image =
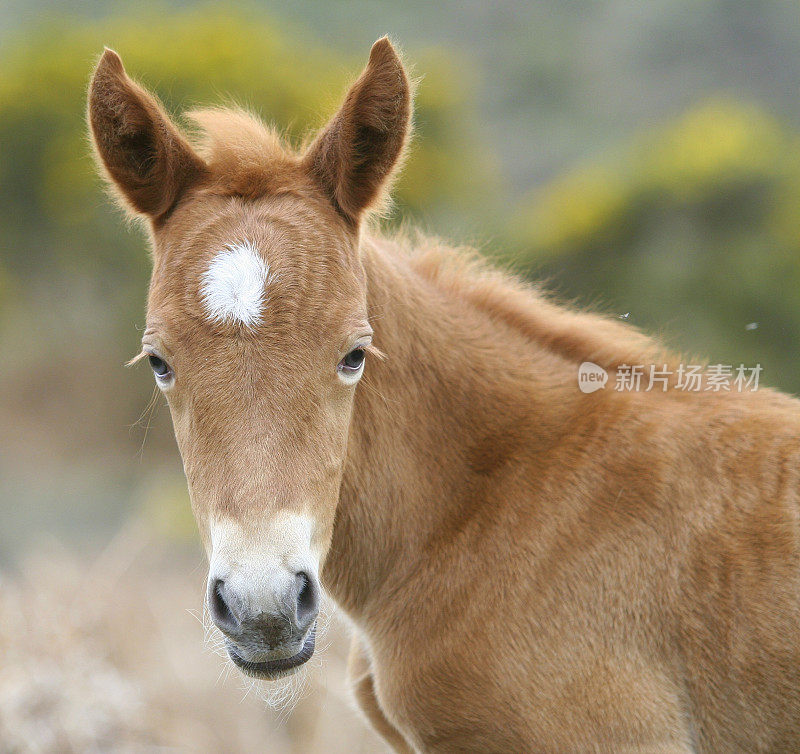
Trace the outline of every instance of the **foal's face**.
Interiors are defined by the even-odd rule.
[[[247,674],[277,678],[311,657],[320,593],[319,572],[331,542],[354,396],[372,340],[366,305],[366,285],[358,251],[360,216],[378,197],[406,142],[410,110],[409,84],[392,46],[383,39],[374,45],[368,66],[349,93],[342,108],[303,155],[284,150],[259,124],[240,114],[215,112],[197,116],[212,138],[204,154],[197,154],[148,93],[129,80],[116,53],[105,52],[90,87],[89,118],[100,162],[125,204],[149,218],[155,260],[142,348],[167,399],[190,490],[192,505],[209,556],[208,605],[212,619],[226,636],[230,656]]]
[[[167,397],[190,491],[193,509],[209,554],[208,604],[214,621],[230,636],[233,659],[247,664],[273,658],[274,646],[288,656],[311,651],[320,590],[318,574],[332,535],[355,387],[363,372],[373,333],[367,319],[365,283],[353,234],[325,207],[312,208],[292,196],[246,204],[234,199],[199,199],[178,210],[156,237],[156,254],[143,347],[153,367],[156,383]]]

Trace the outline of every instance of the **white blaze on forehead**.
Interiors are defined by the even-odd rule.
[[[212,320],[219,322],[238,322],[251,328],[260,322],[264,303],[265,287],[270,281],[269,266],[249,242],[229,246],[218,253],[203,276],[200,292],[201,299],[208,315]]]

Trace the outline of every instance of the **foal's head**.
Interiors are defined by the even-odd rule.
[[[359,257],[359,231],[364,215],[379,202],[407,141],[411,106],[408,80],[393,46],[384,38],[373,46],[367,67],[350,90],[339,112],[302,153],[289,149],[258,121],[238,111],[208,110],[191,115],[206,137],[195,149],[149,93],[129,79],[116,52],[105,51],[90,85],[88,116],[99,162],[123,205],[148,220],[154,260],[143,346],[159,387],[167,397],[200,531],[209,554],[208,603],[213,620],[226,636],[230,656],[246,673],[277,678],[311,657],[320,592],[319,573],[332,537],[354,394],[373,335],[367,316],[364,272]]]

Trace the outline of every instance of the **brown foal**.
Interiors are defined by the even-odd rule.
[[[391,43],[382,38],[335,116],[306,147],[295,151],[248,113],[219,109],[191,113],[202,136],[190,142],[150,94],[128,77],[116,52],[103,53],[89,90],[89,120],[99,164],[124,207],[146,219],[154,256],[143,350],[168,401],[200,531],[209,555],[208,603],[234,663],[251,676],[273,678],[293,672],[314,652],[315,622],[323,585],[353,624],[350,676],[358,704],[372,725],[399,752],[792,752],[800,750],[800,511],[798,504],[800,404],[777,392],[580,391],[576,374],[585,361],[615,377],[629,364],[675,365],[676,358],[624,323],[567,309],[464,252],[428,239],[387,238],[369,229],[407,145],[412,111],[409,80]]]

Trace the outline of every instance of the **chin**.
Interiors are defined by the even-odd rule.
[[[277,680],[294,674],[310,659],[314,652],[316,628],[312,628],[305,640],[300,651],[290,656],[282,658],[255,662],[246,660],[238,653],[236,646],[232,643],[228,643],[227,650],[231,660],[245,675],[258,680]]]

